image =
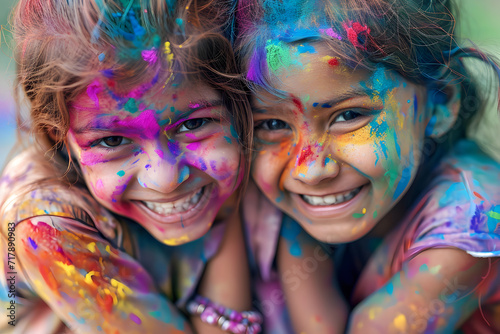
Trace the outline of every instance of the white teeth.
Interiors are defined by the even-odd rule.
[[[336,196],[334,195],[324,196],[324,201],[326,205],[331,205],[336,203]]]
[[[205,186],[196,193],[173,202],[161,203],[157,202],[153,202],[143,201],[144,204],[151,210],[161,215],[168,215],[181,212],[184,212],[195,206],[200,200],[204,192]]]
[[[351,199],[358,194],[362,187],[360,187],[351,191],[341,194],[335,195],[321,196],[317,196],[301,195],[302,199],[311,205],[316,206],[323,206],[328,205],[339,204],[347,201]]]

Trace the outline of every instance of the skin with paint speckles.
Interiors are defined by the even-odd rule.
[[[353,241],[368,233],[391,209],[407,191],[417,171],[420,150],[423,140],[428,117],[414,118],[415,112],[425,114],[424,110],[414,110],[416,104],[422,109],[427,105],[419,102],[426,100],[426,90],[381,67],[372,72],[360,69],[350,70],[340,62],[337,66],[330,66],[327,48],[321,43],[312,43],[316,53],[296,53],[293,46],[288,49],[291,67],[281,68],[276,73],[276,88],[287,93],[291,98],[279,99],[263,91],[254,99],[257,151],[252,170],[253,179],[275,205],[299,222],[308,233],[319,240],[336,243]],[[351,200],[337,205],[314,206],[307,203],[301,195],[320,196],[345,194],[361,187],[361,191]],[[299,110],[298,105],[303,106],[303,110]]]
[[[236,140],[229,142],[225,137],[232,138],[231,125],[225,109],[220,103],[220,98],[214,90],[201,83],[185,83],[175,89],[151,91],[145,91],[139,94],[134,90],[134,99],[117,95],[104,86],[90,94],[84,92],[70,105],[70,130],[68,136],[69,145],[81,168],[85,180],[92,194],[103,206],[116,213],[131,218],[140,224],[157,239],[169,245],[185,243],[203,236],[209,229],[222,205],[237,188],[242,178],[241,150]],[[177,213],[158,214],[146,206],[144,202],[159,206],[169,202],[185,204],[201,191],[201,200]],[[136,108],[124,108],[131,100]]]

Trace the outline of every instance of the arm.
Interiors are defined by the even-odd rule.
[[[277,261],[282,286],[295,333],[344,333],[347,317],[347,306],[334,281],[334,270],[333,261],[317,242],[308,235],[300,227],[295,226],[301,230],[297,236],[294,232],[292,238],[288,238],[285,231],[285,236],[280,237],[278,246]],[[288,223],[284,222],[284,230]]]
[[[227,225],[225,234],[222,243],[218,252],[208,263],[198,290],[199,294],[217,303],[238,311],[247,311],[252,309],[251,300],[249,271],[247,257],[240,216],[238,210],[235,210],[227,221]],[[192,317],[193,325],[198,333],[208,334],[225,333],[218,328],[202,323],[198,317]]]
[[[478,289],[487,277],[491,264],[489,259],[474,258],[461,250],[453,248],[433,249],[424,251],[405,264],[402,270],[398,273],[383,287],[374,293],[357,306],[351,316],[349,329],[348,333],[365,333],[369,329],[370,333],[421,333],[430,331],[434,333],[450,333],[458,329],[461,325],[478,307],[480,303]]]
[[[75,333],[111,332],[142,333],[187,333],[191,332],[188,324],[173,305],[164,297],[158,293],[153,282],[147,272],[129,255],[116,249],[99,235],[96,230],[80,222],[67,218],[48,216],[42,216],[23,221],[16,226],[17,260],[29,279],[34,290],[66,324]]]

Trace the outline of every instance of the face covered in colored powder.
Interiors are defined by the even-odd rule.
[[[77,159],[88,187],[93,195],[103,206],[116,213],[131,218],[140,224],[159,240],[170,245],[182,244],[203,236],[209,229],[222,205],[237,188],[242,178],[242,156],[230,116],[216,91],[201,83],[185,83],[176,88],[167,88],[146,97],[143,86],[138,87],[127,94],[118,96],[104,84],[97,80],[88,87],[70,107],[70,128],[68,139],[73,154]]]
[[[368,233],[405,194],[412,182],[417,170],[428,117],[425,111],[426,89],[406,81],[400,76],[379,66],[373,73],[362,69],[354,70],[344,64],[342,59],[330,56],[326,46],[322,42],[290,45],[280,42],[269,41],[266,48],[268,68],[274,78],[274,87],[288,95],[281,98],[262,90],[253,98],[256,145],[256,151],[252,167],[252,175],[259,187],[274,204],[301,224],[306,231],[318,240],[334,243],[353,241]]]

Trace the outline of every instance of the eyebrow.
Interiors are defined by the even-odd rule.
[[[326,108],[330,108],[344,101],[357,97],[370,97],[367,91],[361,87],[350,87],[352,88],[337,95],[332,98],[323,101],[313,102],[312,106],[315,108],[319,107]],[[269,111],[265,108],[254,108],[251,110],[255,113],[266,113]]]
[[[193,102],[189,102],[187,110],[183,111],[179,109],[180,113],[177,117],[179,120],[183,120],[193,113],[199,110],[207,108],[216,107],[223,105],[223,101],[221,99],[211,100],[209,101],[204,99]],[[131,132],[132,128],[126,128],[118,126],[112,130],[108,127],[95,127],[92,120],[91,122],[82,127],[72,130],[76,134],[81,134],[87,132],[107,132],[114,131],[118,132],[125,129]],[[109,116],[117,116],[112,114],[103,114],[98,118]],[[171,125],[172,126],[177,125],[178,121],[176,123]],[[136,131],[140,132],[141,128]],[[108,126],[113,124],[108,124]]]

